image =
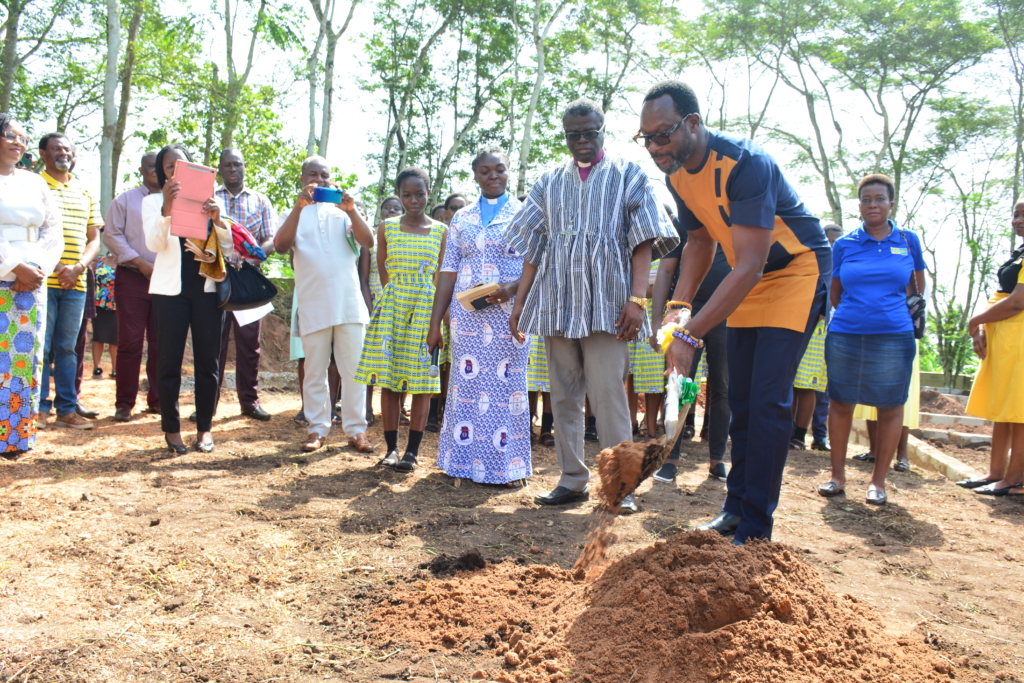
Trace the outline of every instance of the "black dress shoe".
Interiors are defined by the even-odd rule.
[[[95,419],[99,416],[99,412],[85,408],[82,404],[76,402],[75,408],[75,412],[80,416],[87,419]]]
[[[831,452],[831,448],[829,443],[827,437],[819,439],[814,439],[811,445],[811,449],[815,451]]]
[[[697,530],[708,530],[715,531],[724,536],[730,535],[734,533],[742,520],[740,516],[723,511],[717,517],[710,521],[697,527]]]
[[[197,415],[196,411],[193,411],[188,417],[187,419],[192,422],[196,422],[197,420]]]
[[[147,406],[144,412],[147,414],[160,414],[160,408],[158,404],[153,406]]]
[[[131,420],[131,410],[124,408],[118,408],[115,412],[113,418],[115,421],[122,422],[127,422]]]
[[[535,502],[541,505],[555,506],[562,505],[589,499],[589,486],[585,486],[583,490],[578,492],[574,491],[562,486],[558,486],[547,494],[539,495],[534,498]]]
[[[211,453],[214,449],[215,444],[213,441],[205,442],[197,441],[196,446],[196,451],[203,453]]]
[[[169,450],[178,455],[182,455],[188,452],[188,447],[184,444],[174,444],[170,442],[168,438],[165,433],[165,442]]]
[[[586,419],[584,437],[586,441],[593,442],[599,441],[596,425],[596,418],[592,416]]]
[[[259,406],[256,406],[255,408],[249,411],[243,411],[242,414],[248,417],[261,421],[267,421],[271,420],[272,415]]]

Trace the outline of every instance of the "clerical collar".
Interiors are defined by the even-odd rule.
[[[605,155],[605,151],[602,149],[599,153],[596,159],[592,162],[586,163],[580,162],[574,158],[574,163],[577,167],[582,169],[591,167],[597,164],[602,161]]]
[[[500,196],[495,198],[483,197],[487,204],[495,205],[499,202]]]

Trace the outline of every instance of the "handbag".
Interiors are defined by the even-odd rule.
[[[912,322],[914,335],[915,339],[919,340],[923,338],[925,334],[926,324],[926,315],[927,303],[922,293],[919,291],[916,277],[912,267],[912,272],[910,282],[913,288],[913,293],[907,296],[906,301]],[[907,247],[908,255],[911,251],[911,248],[902,229],[900,229],[900,233],[903,240]]]
[[[227,276],[222,282],[217,283],[217,292],[218,308],[225,311],[247,310],[260,307],[272,301],[277,295],[278,291],[276,286],[256,267],[242,259],[240,266],[236,268],[227,263],[225,268]]]

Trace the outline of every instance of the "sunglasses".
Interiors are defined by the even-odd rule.
[[[566,139],[570,142],[577,142],[583,139],[590,141],[595,140],[604,130],[606,126],[602,126],[600,129],[581,132],[565,132]]]
[[[664,132],[652,134],[643,134],[638,132],[632,139],[636,144],[643,144],[644,148],[649,147],[652,141],[659,145],[665,145],[669,144],[671,134],[675,132],[689,117],[695,115],[696,112],[684,116],[674,125]]]
[[[18,135],[10,131],[5,131],[3,134],[4,139],[12,143],[18,143],[26,147],[31,143],[28,137]]]

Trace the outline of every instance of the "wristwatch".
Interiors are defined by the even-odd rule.
[[[646,310],[648,302],[648,299],[630,295],[628,301],[635,303],[641,307],[642,309]]]

